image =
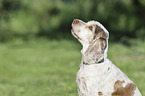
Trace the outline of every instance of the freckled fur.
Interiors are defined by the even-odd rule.
[[[90,21],[86,23],[80,20],[76,19],[73,21],[76,23],[72,23],[72,33],[79,41],[83,46],[82,51],[81,49],[82,56],[82,60],[80,66],[80,68],[77,74],[77,78],[76,81],[77,83],[79,96],[142,96],[138,89],[134,83],[134,82],[129,79],[126,75],[107,58],[108,44],[109,33],[105,28],[103,25],[96,21]],[[89,26],[92,26],[92,28],[89,28]],[[100,61],[104,61],[102,62],[100,64]]]

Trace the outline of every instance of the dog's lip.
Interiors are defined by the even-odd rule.
[[[78,37],[75,33],[72,27],[71,32],[75,37]]]
[[[73,35],[73,36],[79,40],[81,40],[81,39],[74,31],[72,27],[71,32]]]
[[[74,30],[72,26],[71,33],[74,33]]]

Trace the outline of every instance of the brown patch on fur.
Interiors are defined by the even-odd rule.
[[[108,67],[108,70],[110,70],[110,67]]]
[[[98,94],[99,96],[103,96],[103,93],[102,92],[98,92]]]
[[[93,30],[93,26],[89,26],[88,28],[92,31]]]
[[[107,35],[103,30],[103,29],[98,26],[96,26],[95,33],[95,37],[94,38],[98,37],[103,39],[106,40],[107,39]]]
[[[126,82],[124,81],[117,80],[114,85],[114,92],[110,95],[115,96],[133,96],[134,94],[135,88],[136,90],[136,85],[132,83],[128,83],[124,88],[122,84]]]

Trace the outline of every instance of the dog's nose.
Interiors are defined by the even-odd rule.
[[[79,23],[79,20],[78,19],[74,19],[73,22],[73,24],[75,24]]]

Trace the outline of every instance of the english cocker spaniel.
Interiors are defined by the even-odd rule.
[[[86,23],[80,20],[76,19],[75,18],[72,24],[72,29],[71,31],[74,37],[76,37],[78,40],[83,46],[82,51],[81,49],[82,56],[82,60],[80,65],[80,69],[77,74],[77,78],[76,82],[77,82],[79,96],[142,96],[134,82],[129,79],[125,74],[108,59],[107,58],[108,45],[109,33],[104,27],[103,25],[96,21],[90,21]]]

